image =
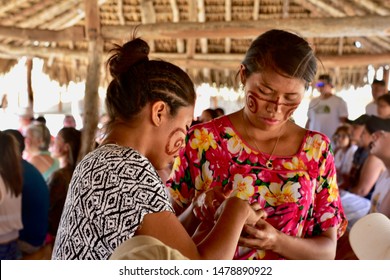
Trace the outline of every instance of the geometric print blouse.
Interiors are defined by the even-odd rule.
[[[55,242],[52,259],[70,259],[101,260],[108,259],[113,252],[120,244],[133,236],[135,232],[142,223],[145,214],[166,211],[174,212],[168,197],[168,193],[157,172],[148,159],[133,149],[112,144],[107,144],[96,149],[83,158],[76,168],[71,181]]]

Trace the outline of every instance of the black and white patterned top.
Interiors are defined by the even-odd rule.
[[[116,247],[126,240],[132,237],[137,229],[141,224],[146,214],[164,211],[174,211],[168,197],[166,189],[157,172],[148,159],[133,149],[111,144],[107,144],[91,152],[80,162],[75,170],[70,184],[53,251],[52,259],[108,259]]]

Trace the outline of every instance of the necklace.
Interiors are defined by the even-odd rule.
[[[273,169],[273,167],[272,158],[279,141],[281,136],[282,136],[282,133],[281,133],[283,126],[280,129],[279,134],[275,143],[268,159],[266,162],[265,167],[266,165],[267,169]],[[246,134],[255,145],[258,151],[260,151],[260,150],[257,144],[257,141],[249,135],[245,124],[244,111],[243,109],[242,111],[242,116],[244,129]]]

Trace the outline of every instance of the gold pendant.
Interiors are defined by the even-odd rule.
[[[271,161],[269,159],[266,163],[266,167],[269,169],[272,169],[273,167],[273,165]]]

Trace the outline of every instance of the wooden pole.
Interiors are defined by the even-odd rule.
[[[101,64],[103,52],[103,41],[100,35],[100,29],[99,8],[97,0],[85,0],[85,5],[86,23],[85,28],[88,41],[88,63],[84,102],[83,119],[83,129],[82,134],[83,140],[78,160],[83,158],[88,153],[95,148],[95,139],[99,116],[99,99],[98,90],[100,82],[101,70]]]
[[[32,86],[32,75],[33,63],[33,59],[31,58],[27,58],[26,62],[27,76],[27,86],[28,102],[27,107],[31,109],[31,112],[33,112],[34,104],[34,96]]]

